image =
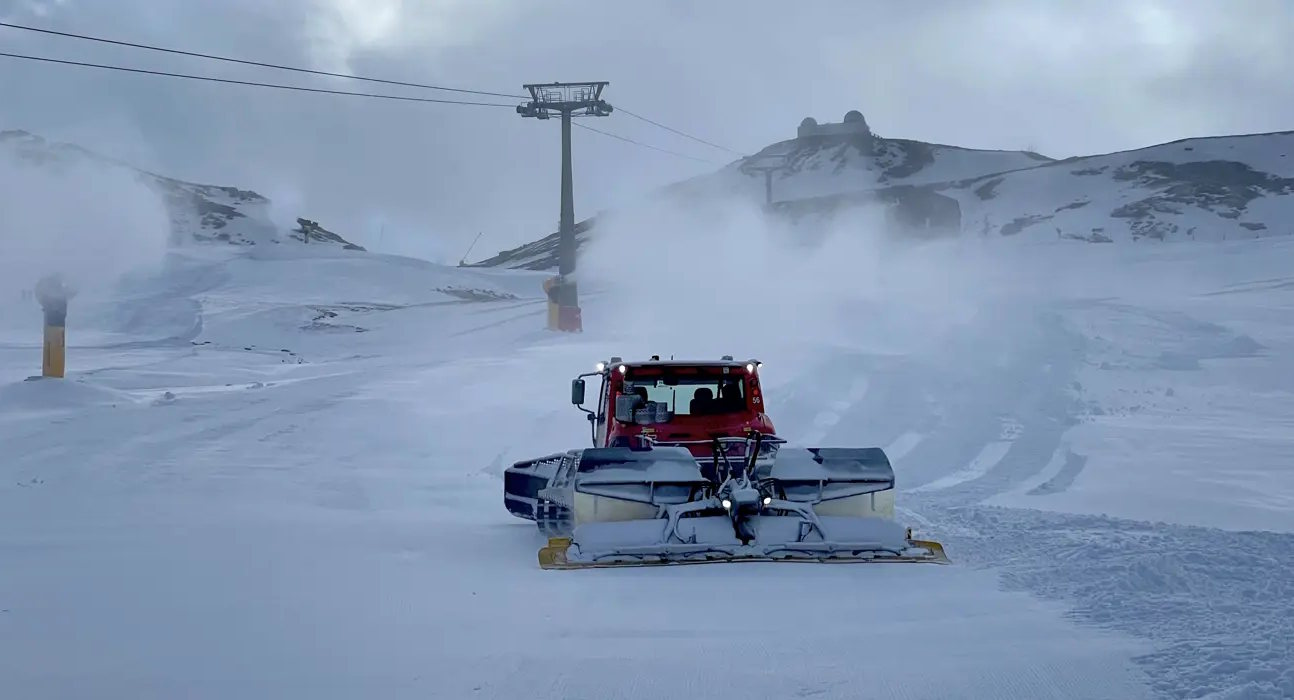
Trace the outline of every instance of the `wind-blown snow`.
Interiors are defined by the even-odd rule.
[[[246,247],[300,243],[354,250],[363,249],[315,223],[305,234],[290,201],[276,204],[258,193],[233,187],[198,184],[161,176],[73,144],[52,142],[23,130],[0,130],[0,174],[6,214],[13,223],[6,235],[8,249],[64,250],[69,235],[75,235],[76,247],[85,258],[100,257],[110,264],[124,255],[204,244]],[[42,216],[42,225],[32,226],[32,216]],[[76,223],[70,232],[55,224]]]
[[[70,307],[68,379],[23,382],[39,370],[39,315],[31,301],[0,299],[0,631],[0,697],[222,697],[234,696],[564,698],[648,697],[993,698],[1291,697],[1294,619],[1291,457],[1294,453],[1294,331],[1288,241],[1183,242],[1144,248],[976,239],[911,246],[828,232],[819,248],[786,242],[743,208],[715,205],[699,213],[617,218],[581,267],[585,334],[546,333],[540,273],[455,268],[340,250],[171,253],[162,272],[129,276],[112,297]],[[501,473],[510,462],[588,443],[588,423],[567,403],[570,379],[608,355],[758,356],[774,422],[794,444],[888,447],[898,480],[899,520],[946,544],[954,565],[734,565],[572,572],[538,570],[536,528],[506,514]],[[647,229],[657,246],[622,254]]]
[[[124,274],[157,267],[165,255],[170,230],[163,200],[154,192],[125,173],[75,161],[53,168],[0,156],[0,292],[0,297],[10,299],[32,289],[43,276],[58,274],[80,294],[91,295],[112,286]]]
[[[853,232],[886,230],[899,239],[966,236],[1077,240],[1095,243],[1256,239],[1294,234],[1294,132],[1187,139],[1124,152],[1054,160],[1028,152],[974,150],[899,139],[878,139],[871,145],[852,136],[778,142],[750,158],[667,188],[651,203],[658,207],[709,207],[713,201],[736,198],[763,205],[766,196],[763,172],[749,165],[768,164],[769,156],[786,155],[786,164],[773,175],[772,208],[792,227],[791,236],[815,240],[824,225],[844,226],[880,202],[889,209],[889,217]],[[477,263],[482,266],[539,269],[556,269],[556,233]],[[576,224],[577,240],[582,247],[602,236],[610,226],[604,223],[628,216],[630,211],[605,212]]]

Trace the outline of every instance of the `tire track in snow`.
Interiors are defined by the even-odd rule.
[[[952,556],[965,565],[998,570],[1006,587],[1072,605],[1071,616],[1081,622],[1128,633],[1152,641],[1158,649],[1135,659],[1151,679],[1154,689],[1166,698],[1294,698],[1294,535],[1265,532],[1241,532],[979,505],[953,508],[931,505],[925,512],[933,523],[957,522],[961,527],[939,529]]]
[[[933,358],[848,356],[824,360],[817,368],[822,376],[839,376],[843,369],[870,375],[870,388],[847,410],[834,403],[805,427],[809,437],[829,438],[834,433],[893,435],[886,448],[902,484],[909,479],[926,485],[900,494],[895,510],[901,520],[945,544],[955,565],[996,570],[1006,588],[1067,604],[1076,623],[1127,632],[1158,647],[1136,661],[1163,697],[1294,698],[1294,536],[1265,533],[1242,533],[976,504],[1009,492],[1048,493],[1068,489],[1081,474],[1086,457],[1071,451],[1063,434],[1076,423],[1081,406],[1073,384],[1094,345],[1072,327],[1063,309],[1022,320],[1007,309],[1003,326],[1022,331],[1006,339],[973,331]],[[822,378],[807,372],[788,387],[806,395],[784,406],[808,405],[834,393]],[[1216,330],[1173,318],[1174,327],[1187,337]],[[1019,432],[1008,439],[995,431],[1000,419],[1018,420]],[[925,411],[910,399],[922,395],[938,396],[941,402]]]
[[[1046,465],[1032,477],[1020,482],[1008,490],[985,500],[985,504],[994,505],[997,498],[1001,496],[1016,496],[1020,494],[1039,495],[1046,493],[1053,493],[1065,490],[1081,470],[1081,466],[1076,470],[1069,466],[1074,459],[1085,461],[1085,457],[1073,453],[1067,443],[1054,450]],[[1067,472],[1067,476],[1062,476],[1062,472]]]
[[[979,346],[994,339],[965,339],[965,348],[954,348],[962,356],[983,357],[983,364],[968,363],[944,370],[943,376],[916,368],[907,377],[918,386],[928,381],[925,390],[944,399],[939,423],[905,461],[905,467],[922,485],[905,492],[948,505],[982,501],[1012,489],[1035,478],[1062,444],[1062,435],[1077,422],[1078,402],[1071,387],[1084,355],[1084,340],[1066,327],[1062,317],[1052,312],[1028,315],[1028,325],[1017,319],[1011,324],[1029,328],[1029,334],[1015,336],[997,358]]]
[[[834,427],[840,423],[842,416],[864,397],[867,393],[870,383],[866,374],[860,374],[853,379],[848,389],[843,397],[832,402],[829,409],[818,413],[813,420],[813,427],[803,438],[804,443],[810,445],[820,444],[829,434]]]
[[[773,420],[779,434],[793,443],[809,446],[830,438],[838,426],[851,424],[848,419],[857,403],[873,391],[873,375],[879,371],[876,359],[864,354],[847,351],[841,355],[825,356],[817,355],[800,361],[798,372],[784,378],[773,372],[762,377],[767,403],[766,409]],[[854,439],[844,444],[855,444]]]
[[[920,523],[944,543],[955,563],[997,570],[1005,587],[1071,605],[1071,617],[1084,624],[1126,632],[1156,644],[1155,651],[1135,659],[1149,677],[1154,690],[1163,697],[1270,698],[1294,697],[1294,536],[1274,533],[1238,532],[977,504],[1002,493],[1044,494],[1067,490],[1081,474],[1086,458],[1070,450],[1062,435],[1077,420],[1078,400],[1068,389],[1090,348],[1087,340],[1053,317],[1040,329],[1045,342],[1015,359],[1014,376],[1004,372],[985,385],[999,390],[982,407],[1020,417],[1022,433],[1000,457],[992,442],[982,443],[981,459],[957,472],[927,482],[942,488],[914,489],[902,512],[921,511]],[[1174,325],[1187,338],[1214,330],[1173,318]],[[913,455],[919,461],[933,453]]]
[[[1045,481],[1025,492],[1032,496],[1060,493],[1068,489],[1073,483],[1086,465],[1087,457],[1076,453],[1066,447],[1059,468],[1054,475],[1049,476]],[[1058,450],[1056,454],[1060,455],[1062,451]]]
[[[1071,387],[1088,354],[1088,340],[1068,327],[1062,315],[1044,314],[1026,336],[1012,338],[998,364],[989,360],[994,339],[968,338],[952,354],[969,360],[957,366],[923,366],[920,358],[905,359],[881,371],[871,367],[874,385],[865,400],[833,424],[836,430],[879,425],[896,431],[887,448],[901,480],[910,475],[923,485],[900,494],[895,512],[920,534],[942,541],[956,565],[996,570],[1005,588],[1068,604],[1075,622],[1132,634],[1158,647],[1135,660],[1163,697],[1294,698],[1294,537],[1267,533],[1239,533],[980,505],[980,501],[1008,492],[1048,493],[1067,489],[1080,475],[1086,458],[1070,450],[1063,435],[1077,420],[1079,402]],[[942,403],[925,416],[912,411],[894,412],[889,402],[920,392],[940,397]],[[998,419],[1018,420],[1019,432],[1009,438],[990,432]]]
[[[886,446],[884,450],[892,463],[896,462],[904,457],[922,442],[926,438],[925,434],[914,431],[906,431]]]
[[[983,477],[1000,462],[1014,444],[1011,440],[990,442],[986,444],[971,462],[965,467],[953,473],[910,489],[909,493],[916,493],[945,490]]]

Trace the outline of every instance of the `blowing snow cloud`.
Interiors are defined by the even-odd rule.
[[[50,163],[29,162],[7,154],[0,158],[0,293],[8,300],[33,287],[39,279],[49,275],[58,275],[81,296],[102,293],[125,274],[160,264],[167,248],[170,226],[167,210],[159,195],[126,170],[76,159]]]

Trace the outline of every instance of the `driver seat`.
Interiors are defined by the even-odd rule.
[[[710,411],[713,399],[713,392],[707,387],[698,388],[689,403],[689,412],[693,415],[704,415]]]

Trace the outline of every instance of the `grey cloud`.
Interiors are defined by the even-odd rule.
[[[838,119],[847,109],[860,108],[880,134],[977,147],[1035,149],[1054,157],[1130,148],[1192,135],[1293,128],[1294,95],[1288,85],[1294,12],[1283,0],[1234,1],[982,2],[863,3],[850,0],[611,3],[592,0],[401,3],[394,0],[73,0],[0,0],[0,15],[56,28],[261,60],[488,90],[519,93],[522,82],[607,79],[609,102],[747,153],[791,135],[801,118]],[[555,124],[522,119],[509,109],[391,103],[32,65],[0,61],[0,126],[82,139],[180,177],[249,187],[299,207],[302,212],[371,246],[381,222],[387,222],[386,247],[455,259],[480,230],[479,254],[511,246],[552,228],[557,220],[558,131]],[[576,130],[577,216],[625,202],[648,189],[708,170],[706,166]],[[0,30],[6,50],[221,76],[354,90],[462,97],[233,66]],[[733,157],[618,114],[591,124],[648,143],[723,162]]]

